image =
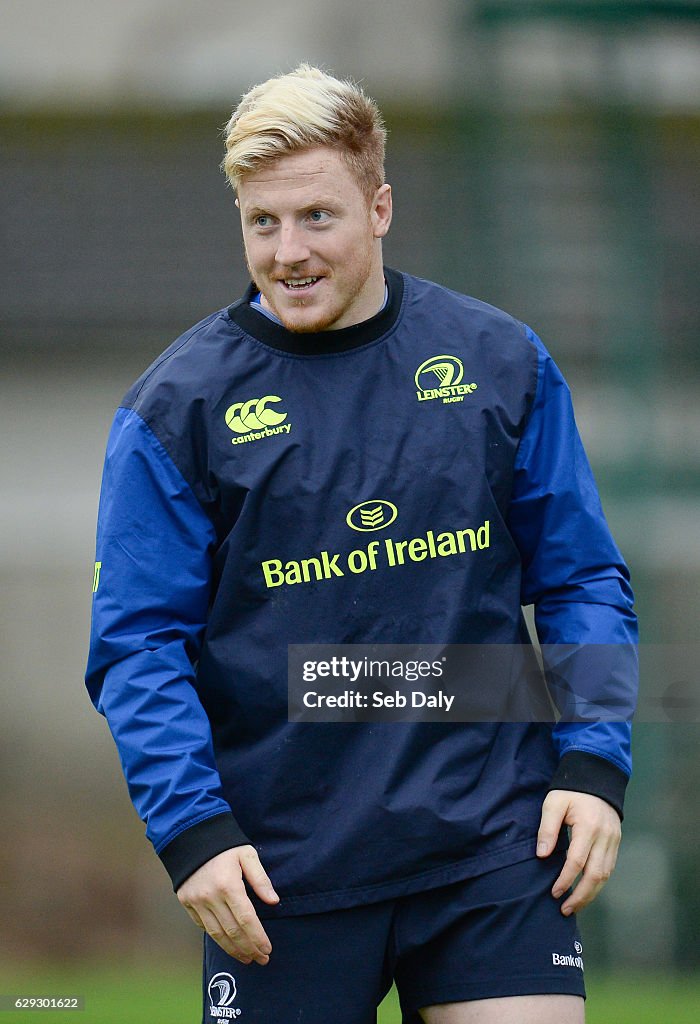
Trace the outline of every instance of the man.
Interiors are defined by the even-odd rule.
[[[225,171],[235,190],[252,285],[243,299],[203,320],[174,343],[130,390],[117,414],[109,441],[99,516],[96,587],[88,688],[117,742],[133,801],[190,917],[205,933],[204,1019],[370,1023],[393,978],[398,984],[405,1024],[509,1021],[566,1024],[583,1020],[582,956],[574,913],[593,899],[614,868],[630,760],[628,723],[621,721],[422,723],[403,722],[320,724],[287,720],[287,647],[302,643],[519,644],[526,641],[520,604],[534,603],[539,639],[546,644],[628,645],[636,638],[627,571],[607,529],[575,426],[566,384],[536,334],[495,308],[382,266],[382,241],[392,221],[391,187],[383,181],[384,131],[376,106],[358,87],[304,65],[254,88],[244,97],[228,125]],[[358,563],[357,537],[383,530],[393,560],[378,558],[371,542]],[[612,683],[602,671],[586,685],[602,703]],[[628,698],[634,679],[614,681]]]

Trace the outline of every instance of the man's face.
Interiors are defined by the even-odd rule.
[[[381,238],[387,233],[391,219],[391,190],[384,184],[369,201],[340,154],[330,147],[319,147],[287,155],[254,173],[246,175],[237,188],[246,258],[252,276],[262,294],[264,305],[277,315],[289,331],[308,332],[343,328],[363,321],[378,313],[384,297]]]

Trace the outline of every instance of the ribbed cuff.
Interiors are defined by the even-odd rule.
[[[606,758],[586,752],[574,750],[564,754],[547,790],[560,789],[587,793],[600,797],[611,805],[623,820],[623,806],[628,777],[624,772]]]
[[[232,814],[224,813],[206,819],[180,833],[160,851],[159,856],[171,878],[175,892],[191,874],[213,857],[233,847],[250,844],[250,841],[240,828]]]

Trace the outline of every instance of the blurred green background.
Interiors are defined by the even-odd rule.
[[[84,1011],[18,1011],[15,1019],[34,1024],[53,1020],[68,1024],[122,1024],[126,1021],[196,1022],[201,1020],[200,971],[196,968],[175,971],[172,966],[152,959],[149,967],[139,966],[106,967],[60,970],[45,967],[41,972],[44,993],[50,984],[53,992],[80,994],[84,997]],[[587,982],[590,992],[586,1013],[587,1024],[696,1024],[700,1002],[700,982],[687,976],[663,975],[653,978],[639,974],[623,977],[611,977],[595,973]],[[27,982],[22,991],[36,991],[36,970],[30,973],[15,969],[12,973],[0,972],[0,985],[6,990],[16,991],[18,977],[24,977]],[[402,1024],[397,994],[393,989],[379,1009],[378,1024]]]
[[[413,0],[356,3],[260,0],[254,16],[239,2],[31,1],[8,8],[0,52],[1,207],[0,402],[2,713],[0,717],[1,992],[74,984],[91,996],[82,1021],[197,1020],[200,940],[182,912],[130,806],[108,730],[88,702],[82,683],[88,628],[95,519],[103,450],[113,411],[129,384],[174,337],[200,318],[237,298],[246,282],[235,207],[219,170],[222,125],[247,86],[307,59],[361,80],[383,108],[390,131],[387,175],[395,190],[395,220],[385,249],[388,263],[492,302],[527,322],[541,335],[571,383],[580,426],[613,529],[632,570],[645,644],[664,645],[663,684],[684,686],[685,707],[638,726],[620,866],[598,901],[583,914],[592,1022],[700,1020],[699,705],[694,653],[700,606],[700,431],[698,257],[700,246],[700,9],[696,2]],[[388,1004],[381,1024],[397,1020]]]

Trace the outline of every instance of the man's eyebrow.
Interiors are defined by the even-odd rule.
[[[305,213],[319,209],[335,209],[342,204],[342,200],[338,197],[322,196],[318,196],[314,200],[299,207],[296,212]],[[275,216],[269,209],[254,205],[245,211],[245,217],[249,220],[261,215],[270,216]]]
[[[336,207],[342,203],[342,199],[337,196],[333,197],[329,196],[318,196],[311,202],[300,208],[301,211],[306,212],[316,209],[328,207]]]

